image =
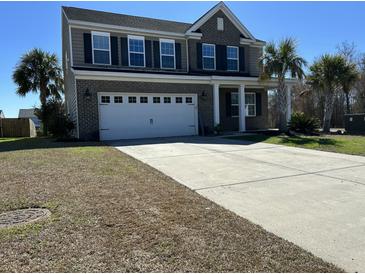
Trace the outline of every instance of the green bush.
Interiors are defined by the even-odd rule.
[[[46,102],[46,104],[41,106],[41,108],[36,108],[35,115],[42,121],[42,125],[44,133],[44,135],[51,135],[55,137],[69,137],[71,132],[75,128],[73,123],[66,114],[65,110],[65,106],[62,100],[53,98]]]
[[[307,134],[313,134],[318,133],[320,127],[320,123],[319,119],[312,117],[310,117],[301,112],[296,112],[292,114],[290,121],[288,125],[289,130],[291,130],[295,132]]]

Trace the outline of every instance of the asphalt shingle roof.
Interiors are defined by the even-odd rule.
[[[157,19],[135,16],[93,10],[77,8],[73,7],[67,7],[63,7],[65,13],[69,20],[78,20],[97,23],[107,24],[128,27],[138,28],[159,31],[173,32],[180,33],[184,33],[190,28],[192,24],[180,22]]]

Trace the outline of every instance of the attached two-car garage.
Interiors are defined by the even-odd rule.
[[[196,94],[171,94],[163,93],[159,94],[143,93],[102,93],[98,93],[99,113],[99,127],[101,140],[109,140],[164,137],[198,135],[198,107]]]

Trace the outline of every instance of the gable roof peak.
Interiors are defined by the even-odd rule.
[[[254,37],[248,30],[234,14],[223,1],[221,1],[213,7],[195,22],[192,25],[186,32],[186,34],[190,34],[194,32],[198,29],[215,14],[216,14],[216,12],[220,10],[228,17],[241,33],[242,34],[251,40],[256,41]]]

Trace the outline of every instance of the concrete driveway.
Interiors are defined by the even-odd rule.
[[[222,206],[278,235],[300,246],[318,256],[341,267],[350,272],[365,272],[365,157],[323,152],[261,143],[251,144],[247,142],[230,140],[213,137],[195,137],[191,138],[177,138],[134,141],[121,141],[110,143],[116,148],[163,172],[177,181]]]

